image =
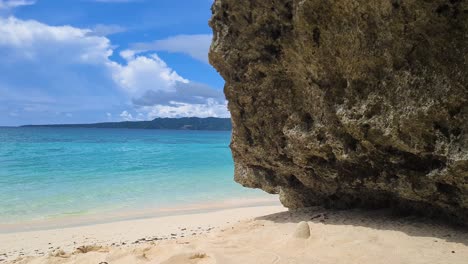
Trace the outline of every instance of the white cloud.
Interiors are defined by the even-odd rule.
[[[98,24],[93,27],[92,31],[95,35],[102,36],[107,36],[115,34],[120,33],[127,31],[128,30],[124,27],[117,25],[110,25]]]
[[[124,111],[120,114],[121,119],[124,121],[133,121],[134,119],[132,115],[133,114],[131,114],[126,110]]]
[[[110,122],[113,121],[113,117],[112,113],[107,112],[105,115],[106,117],[106,121]]]
[[[206,104],[190,104],[184,103],[172,102],[172,105],[164,105],[146,106],[141,108],[141,111],[147,112],[147,119],[153,119],[157,117],[190,117],[194,116],[201,117],[231,117],[227,109],[227,103],[220,104],[210,99]]]
[[[80,29],[69,26],[49,26],[33,20],[20,20],[14,17],[10,17],[5,19],[0,18],[0,47],[5,48],[10,48],[13,53],[9,54],[17,60],[36,60],[40,57],[54,58],[54,62],[81,63],[102,63],[107,61],[109,56],[113,54],[109,39],[102,37],[89,35],[92,31],[88,29]]]
[[[121,112],[124,105],[128,110],[129,105],[139,114],[132,116],[130,112],[123,113],[125,118],[142,119],[142,117],[169,116],[228,116],[224,99],[221,92],[204,85],[194,83],[182,77],[155,54],[148,54],[130,50],[122,51],[120,55],[126,63],[120,63],[109,59],[116,49],[107,37],[98,35],[91,29],[83,29],[70,26],[51,26],[32,20],[22,20],[12,17],[0,19],[0,73],[0,111],[12,112],[20,109],[19,114],[29,111],[29,116],[35,114],[47,118],[47,113],[64,112],[72,114],[75,119],[79,115],[71,112],[86,109],[87,113],[93,110],[104,112]],[[37,100],[39,98],[49,98],[45,101]]]
[[[35,4],[36,1],[32,0],[0,0],[0,9],[10,9],[22,6],[31,5]]]
[[[51,26],[32,20],[22,20],[12,17],[7,18],[0,18],[0,70],[0,89],[2,96],[0,104],[9,103],[9,108],[21,109],[21,111],[30,112],[27,116],[40,115],[46,115],[56,112],[67,112],[78,109],[101,109],[109,105],[119,104],[123,97],[115,92],[115,84],[111,75],[111,67],[114,63],[108,59],[113,52],[109,38],[90,35],[91,30],[75,28],[70,26]]]
[[[163,51],[177,53],[183,53],[188,55],[195,59],[203,62],[208,63],[208,54],[209,48],[211,44],[212,38],[212,34],[199,34],[195,35],[179,35],[163,39],[148,43],[137,43],[133,45],[133,49],[141,51]]]
[[[147,91],[140,97],[135,98],[132,100],[135,105],[142,106],[165,105],[169,105],[173,106],[175,104],[173,102],[189,104],[206,104],[210,100],[219,104],[225,104],[225,98],[223,92],[220,90],[216,90],[206,85],[192,82],[183,83],[181,82],[177,82],[174,87],[176,89],[169,91],[159,91],[151,90]]]
[[[118,116],[120,117],[120,121],[143,121],[147,118],[147,114],[145,117],[145,114],[140,110],[134,115],[128,111],[126,110],[125,110]],[[112,115],[108,115],[108,119],[112,119]]]
[[[128,61],[134,59],[135,57],[136,52],[133,50],[124,50],[119,53],[121,57]]]
[[[121,65],[115,64],[113,68],[113,75],[115,80],[119,85],[122,88],[133,97],[138,97],[143,95],[143,93],[149,90],[169,92],[174,90],[177,82],[187,83],[190,82],[180,76],[155,54],[147,56],[136,56],[127,52],[122,52],[123,56],[127,61],[127,65]]]

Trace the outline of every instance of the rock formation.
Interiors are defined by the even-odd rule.
[[[232,150],[235,163],[235,180],[247,187],[260,188],[271,193],[279,193],[283,205],[292,208],[320,205],[341,208],[357,207],[394,207],[447,216],[461,222],[468,222],[468,0],[276,0],[264,1],[242,0],[216,0],[212,8],[213,14],[210,24],[215,33],[210,53],[210,61],[226,81],[225,91],[232,117],[233,127]]]

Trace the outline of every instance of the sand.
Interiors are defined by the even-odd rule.
[[[319,207],[295,211],[289,211],[277,205],[238,208],[184,215],[179,215],[58,229],[0,234],[0,258],[5,263],[110,263],[159,263],[163,264],[202,263],[240,264],[301,263],[307,264],[336,263],[378,263],[407,263],[416,264],[421,263],[468,264],[468,230],[414,217],[397,217],[386,211],[363,211],[359,210],[331,211]],[[20,254],[24,254],[21,258],[14,260]]]

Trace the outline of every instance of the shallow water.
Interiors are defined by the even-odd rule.
[[[230,132],[204,131],[131,130],[123,129],[38,128],[0,128],[0,223],[8,223],[59,218],[67,216],[82,216],[122,210],[150,208],[154,209],[205,203],[216,203],[223,200],[267,197],[261,191],[248,190],[233,182],[233,162],[229,148]]]

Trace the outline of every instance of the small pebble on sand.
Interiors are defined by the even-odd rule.
[[[304,221],[301,221],[297,226],[293,236],[296,238],[306,239],[310,237],[310,228],[308,223]]]

